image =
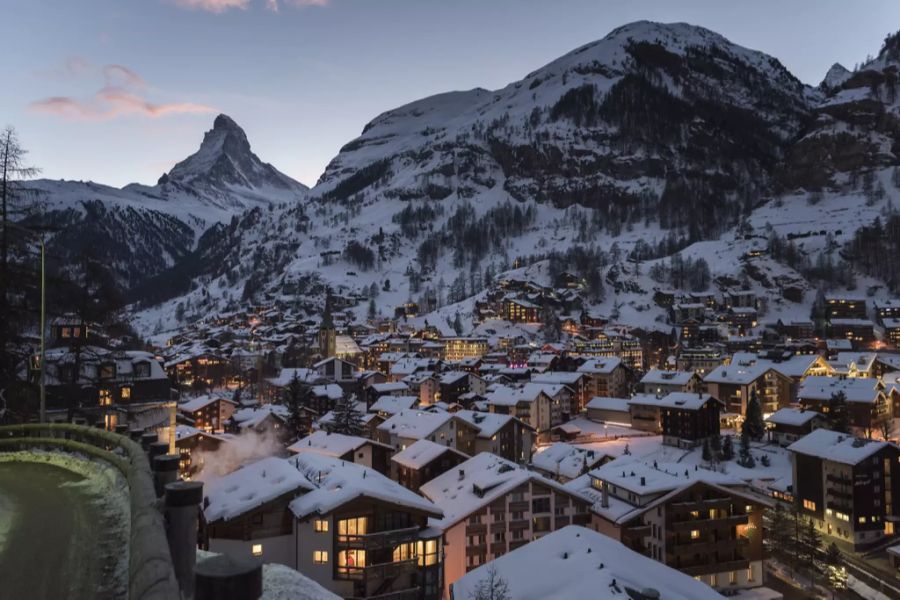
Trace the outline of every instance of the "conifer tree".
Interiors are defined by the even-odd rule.
[[[358,408],[355,395],[344,395],[336,403],[333,410],[334,420],[333,432],[354,436],[358,436],[362,435],[364,429],[362,420],[363,415]]]
[[[843,391],[838,391],[831,396],[828,402],[828,416],[829,426],[831,430],[842,433],[849,433],[850,429],[849,418],[849,411],[846,396]]]
[[[743,425],[742,432],[746,431],[750,438],[755,441],[761,440],[765,434],[765,426],[763,418],[762,411],[758,396],[755,389],[751,391],[749,400],[747,405],[745,419]]]

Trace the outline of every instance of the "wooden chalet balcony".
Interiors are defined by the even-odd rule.
[[[707,531],[715,528],[746,524],[749,522],[749,515],[745,514],[737,514],[728,516],[715,518],[716,519],[703,518],[680,521],[675,521],[671,523],[672,531],[679,532],[694,530]]]
[[[408,573],[412,572],[418,569],[418,559],[414,557],[406,560],[361,566],[343,567],[337,566],[337,579],[361,580],[384,579],[393,578]]]
[[[688,513],[695,511],[703,512],[713,508],[718,509],[726,509],[730,506],[732,502],[731,498],[716,498],[699,501],[688,501],[672,503],[670,506],[679,514]]]
[[[482,523],[478,523],[474,524],[466,523],[466,535],[483,535],[487,534],[487,524]]]
[[[509,522],[509,528],[511,531],[528,529],[530,526],[530,519],[522,519],[520,520],[514,520]]]
[[[409,543],[418,539],[419,526],[406,528],[365,534],[337,535],[337,544],[339,548],[354,548],[369,550],[392,549],[402,543]]]
[[[526,500],[520,501],[510,501],[508,510],[510,513],[515,512],[530,512],[530,502]]]

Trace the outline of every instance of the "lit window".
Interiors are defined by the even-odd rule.
[[[324,564],[328,562],[328,551],[315,550],[313,558],[314,563],[319,564]]]
[[[127,400],[131,398],[131,388],[129,387],[125,387],[121,388],[121,397],[123,400]]]
[[[691,539],[699,539],[700,535],[700,531],[698,530],[691,530],[690,537],[691,535]]]
[[[263,553],[263,548],[262,544],[253,544],[252,547],[252,555],[255,556],[261,556]]]
[[[316,519],[314,524],[315,532],[328,532],[329,528],[328,526],[329,524],[327,520]]]
[[[361,549],[350,549],[348,550],[342,550],[338,552],[338,569],[346,571],[352,569],[366,567],[366,551]]]
[[[804,499],[803,502],[803,508],[811,511],[815,511],[816,510],[816,506],[815,502],[810,500]]]
[[[752,566],[747,569],[747,578],[748,582],[754,580],[754,572]]]
[[[732,586],[737,584],[737,572],[735,571],[731,571],[729,575],[729,582]]]
[[[110,405],[112,403],[112,399],[111,395],[110,390],[106,389],[100,389],[99,392],[99,404],[102,406]]]
[[[866,521],[866,517],[864,516],[860,516],[859,518],[858,516],[858,521],[860,524],[864,524]]]

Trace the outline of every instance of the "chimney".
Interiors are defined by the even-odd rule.
[[[645,486],[645,477],[643,476],[641,476],[640,480],[640,484],[641,486]]]
[[[464,469],[460,469],[458,470],[459,480],[462,481],[465,477],[465,473]]]

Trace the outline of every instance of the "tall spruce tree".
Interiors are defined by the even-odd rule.
[[[336,403],[333,410],[334,420],[333,431],[339,433],[347,435],[358,436],[362,435],[364,428],[362,419],[363,415],[358,408],[355,395],[344,395]]]
[[[288,411],[287,427],[291,440],[296,440],[308,434],[304,412],[304,398],[306,390],[306,386],[300,379],[296,371],[295,371],[288,385],[285,390],[283,399]]]
[[[755,441],[761,440],[765,434],[765,426],[763,418],[761,405],[755,388],[751,392],[749,400],[747,405],[745,419],[743,425],[742,431],[746,431],[751,439]]]

